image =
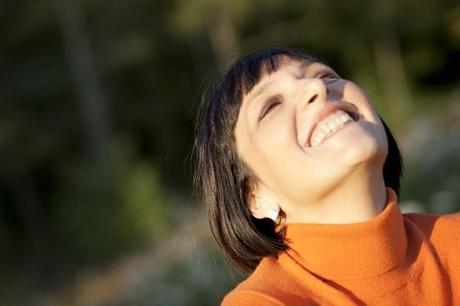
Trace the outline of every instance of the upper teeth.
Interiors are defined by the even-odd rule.
[[[333,113],[329,115],[318,123],[311,137],[311,146],[317,146],[325,139],[343,126],[345,122],[353,120],[351,116],[347,113],[341,110],[338,110]]]

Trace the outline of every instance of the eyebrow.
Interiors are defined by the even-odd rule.
[[[257,97],[263,93],[267,88],[268,87],[273,83],[273,81],[269,81],[271,82],[266,83],[259,88],[252,96],[250,99],[252,101],[257,100]]]
[[[269,81],[271,82],[266,83],[256,90],[251,96],[250,100],[253,101],[257,100],[258,96],[262,94],[273,82],[274,81]],[[299,68],[299,74],[296,74],[296,77],[299,78],[304,78],[306,74],[307,68],[311,66],[317,62],[306,63],[308,62],[302,62]]]

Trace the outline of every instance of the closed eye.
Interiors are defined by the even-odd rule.
[[[330,73],[328,73],[324,75],[323,74],[322,78],[336,78],[336,76]]]
[[[278,95],[274,96],[273,96],[267,99],[266,103],[265,103],[260,115],[258,119],[258,121],[260,121],[274,108],[278,105],[282,103],[282,97]]]
[[[325,80],[328,81],[334,81],[340,78],[339,77],[337,74],[330,72],[326,72],[319,76],[320,78]]]

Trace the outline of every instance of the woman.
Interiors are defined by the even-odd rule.
[[[209,92],[198,118],[195,148],[196,160],[195,179],[207,205],[211,229],[218,243],[235,267],[251,275],[224,297],[223,305],[460,305],[460,215],[401,214],[398,204],[402,162],[397,144],[389,129],[358,85],[341,77],[321,58],[300,49],[274,48],[246,56],[236,61]]]

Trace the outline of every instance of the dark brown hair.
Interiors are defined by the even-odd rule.
[[[249,183],[255,179],[253,174],[237,155],[234,134],[234,130],[243,97],[256,85],[264,73],[270,74],[278,69],[282,63],[281,59],[285,57],[302,62],[309,63],[319,62],[331,66],[320,57],[302,49],[282,48],[271,48],[242,57],[229,67],[226,73],[208,88],[203,97],[196,124],[194,148],[194,185],[201,193],[202,198],[207,208],[210,226],[213,234],[219,245],[235,267],[244,272],[252,272],[263,257],[276,255],[287,248],[281,233],[275,231],[276,224],[270,219],[257,219],[252,216],[246,200]],[[388,140],[389,150],[383,169],[385,184],[395,190],[398,196],[402,174],[402,158],[397,144],[390,130],[381,117]]]

